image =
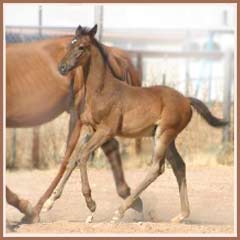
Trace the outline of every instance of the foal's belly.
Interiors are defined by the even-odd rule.
[[[142,137],[153,136],[155,132],[156,126],[159,125],[159,118],[158,113],[149,111],[147,112],[143,111],[140,109],[134,109],[133,111],[129,112],[123,116],[123,119],[121,128],[119,132],[119,135],[123,137],[129,137],[133,138],[138,137]]]
[[[121,137],[131,138],[146,137],[150,137],[154,136],[157,125],[153,125],[148,127],[147,127],[143,129],[141,128],[130,129],[132,130],[130,131],[121,131],[118,135]]]

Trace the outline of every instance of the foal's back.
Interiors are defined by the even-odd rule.
[[[169,87],[164,86],[160,86],[142,87],[143,88],[129,86],[121,83],[115,82],[117,90],[121,92],[119,104],[121,108],[122,106],[123,118],[122,133],[121,135],[130,137],[124,132],[130,132],[130,136],[133,137],[138,134],[138,129],[142,129],[140,135],[152,135],[152,129],[157,125],[161,125],[163,128],[168,127],[172,127],[176,128],[179,132],[187,125],[191,118],[192,112],[190,103],[189,99],[184,96],[179,92]]]

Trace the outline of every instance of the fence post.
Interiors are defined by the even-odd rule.
[[[101,42],[102,41],[103,31],[103,16],[104,10],[102,5],[98,5],[96,6],[95,7],[95,24],[98,24],[98,30],[96,34],[97,39]]]
[[[143,71],[143,62],[141,53],[138,53],[137,56],[137,61],[136,68],[137,66],[138,76],[141,84],[142,86]]]
[[[137,53],[137,65],[136,63],[137,67],[138,75],[141,85],[142,85],[143,69],[142,56],[140,52],[138,55]],[[141,138],[137,138],[135,141],[135,152],[136,154],[140,154],[142,150],[142,143]]]
[[[42,36],[42,6],[39,6],[38,13],[38,32],[40,39]]]
[[[166,73],[163,73],[162,76],[162,85],[165,86],[166,84]]]
[[[39,128],[41,127],[34,127],[33,130],[33,134],[32,151],[32,164],[33,168],[35,168],[39,169],[41,164],[40,163],[40,143]]]
[[[15,127],[13,130],[12,128],[12,156],[11,161],[10,168],[15,168],[16,162],[16,150],[17,144],[16,146],[16,141],[17,135]]]
[[[233,75],[233,52],[229,51],[227,51],[224,56],[224,68],[225,66],[224,75],[224,82],[223,109],[223,115],[224,119],[230,122],[231,116],[231,90]],[[229,124],[223,128],[223,135],[222,142],[225,146],[230,140],[230,126]]]

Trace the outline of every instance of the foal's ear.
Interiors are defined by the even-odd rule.
[[[98,27],[96,23],[93,28],[89,31],[90,36],[91,36],[93,39],[97,31],[97,27]]]
[[[76,30],[75,36],[76,34],[76,36],[80,36],[82,32],[82,26],[80,24]]]

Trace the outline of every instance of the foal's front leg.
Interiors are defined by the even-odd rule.
[[[87,206],[92,213],[95,212],[96,206],[96,202],[92,199],[91,195],[91,191],[88,178],[87,169],[87,161],[91,153],[94,151],[108,140],[111,139],[111,135],[109,130],[107,129],[102,129],[96,131],[88,142],[83,148],[81,156],[81,158],[79,161],[80,172],[81,174],[82,192],[86,202]],[[93,214],[91,217],[87,219],[87,223],[91,221],[93,217]]]
[[[75,168],[76,168],[77,164],[77,160],[73,158],[69,161],[66,170],[61,180],[54,191],[50,197],[45,203],[43,209],[45,212],[51,209],[53,206],[56,200],[60,198],[61,196],[65,185],[72,173]],[[88,128],[84,128],[84,125],[81,130],[80,145],[81,147],[82,145],[84,146],[91,136],[91,134]],[[80,151],[81,153],[81,150]]]

